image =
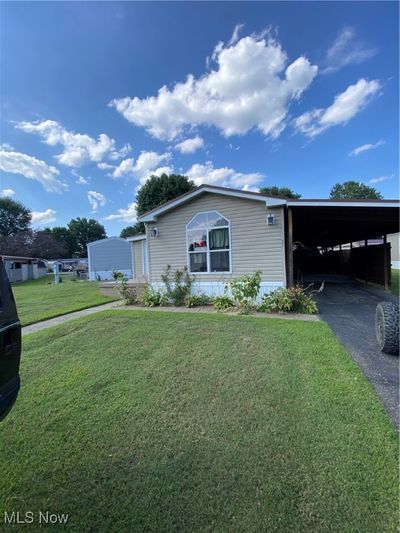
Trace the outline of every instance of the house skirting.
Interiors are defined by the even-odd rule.
[[[208,281],[195,281],[192,286],[192,294],[204,294],[211,298],[217,296],[223,295],[225,287],[225,281],[216,281],[212,282]],[[281,287],[285,286],[283,281],[276,282],[264,281],[261,282],[259,294],[257,301],[261,300],[264,295],[269,294],[274,291]],[[164,282],[154,282],[150,285],[155,289],[164,289],[165,287]]]
[[[89,278],[92,281],[105,281],[114,280],[113,275],[115,271],[121,272],[121,273],[129,279],[133,278],[133,274],[131,269],[125,270],[121,270],[117,269],[119,270],[107,270],[103,271],[97,270],[90,271]]]

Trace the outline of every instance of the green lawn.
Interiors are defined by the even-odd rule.
[[[391,289],[393,294],[398,295],[399,295],[399,284],[400,270],[396,270],[392,269],[391,274]]]
[[[309,532],[313,531],[352,532],[394,532],[397,527],[397,434],[370,386],[325,323],[265,319],[252,317],[120,310],[104,312],[25,337],[21,372],[22,390],[12,413],[0,424],[0,511],[46,510],[69,514],[69,531],[128,531]]]
[[[48,275],[40,279],[16,283],[11,286],[16,300],[19,316],[22,324],[26,325],[50,318],[86,308],[103,304],[113,300],[113,298],[101,296],[97,282],[81,281],[72,281],[72,275],[63,275],[63,282],[57,285],[53,283],[54,275]]]

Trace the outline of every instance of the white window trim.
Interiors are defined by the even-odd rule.
[[[197,276],[202,276],[219,275],[223,276],[227,274],[232,274],[232,249],[231,226],[230,220],[226,216],[222,215],[219,211],[215,210],[210,210],[196,213],[189,221],[186,226],[186,247],[187,259],[188,273]],[[213,228],[206,228],[205,230],[207,233],[207,252],[189,252],[189,244],[188,233],[191,232],[199,231],[199,229],[188,229],[188,227],[195,218],[199,215],[208,213],[210,212],[216,212],[219,216],[227,221],[228,225],[224,226],[220,226]],[[216,229],[225,229],[228,228],[229,240],[229,249],[214,250],[214,251],[209,250],[208,241],[209,243],[209,231]],[[210,271],[210,254],[217,252],[224,252],[229,251],[229,270],[225,271]],[[190,255],[194,253],[206,253],[207,261],[207,272],[192,272],[190,268]]]

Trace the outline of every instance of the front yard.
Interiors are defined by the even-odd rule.
[[[63,275],[63,282],[57,285],[53,284],[54,276],[50,274],[37,280],[14,283],[12,288],[17,305],[19,317],[23,326],[47,319],[94,306],[100,305],[114,300],[116,298],[101,296],[97,282],[81,281],[73,281],[72,275]]]
[[[4,511],[48,510],[55,513],[69,513],[68,529],[75,531],[296,531],[389,532],[397,529],[397,435],[371,387],[325,324],[236,316],[136,311],[108,311],[25,337],[21,371],[22,389],[15,408],[0,426],[0,517]]]

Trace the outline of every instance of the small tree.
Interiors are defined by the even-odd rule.
[[[382,199],[382,194],[374,188],[367,185],[363,183],[354,181],[347,181],[343,183],[336,183],[332,188],[330,192],[330,198],[335,199]]]
[[[291,198],[296,199],[301,198],[301,194],[296,193],[291,189],[287,187],[269,186],[271,187],[264,187],[260,189],[260,193],[264,194],[268,196],[274,196],[286,198]]]
[[[31,214],[30,210],[20,203],[9,198],[0,198],[0,237],[8,237],[13,236],[21,232],[24,232],[29,230],[31,219]]]
[[[184,176],[172,174],[171,175],[163,174],[159,176],[152,175],[139,190],[136,197],[136,207],[138,215],[140,215],[165,203],[195,188],[194,183]]]
[[[71,236],[71,241],[76,245],[72,255],[76,257],[87,257],[87,244],[94,241],[106,238],[106,234],[104,226],[94,219],[79,218],[75,219],[72,219],[67,226]]]
[[[64,253],[59,255],[58,258],[65,258],[72,257],[77,247],[75,237],[71,233],[67,227],[56,226],[50,230],[51,234],[58,243],[65,248]]]
[[[125,238],[145,233],[145,227],[143,223],[139,222],[131,226],[129,226],[125,228],[121,231],[120,236],[121,238]]]
[[[68,251],[68,247],[67,243],[63,243],[59,241],[54,237],[49,229],[34,232],[32,241],[30,247],[30,255],[34,257],[49,259],[55,259],[65,257]]]

